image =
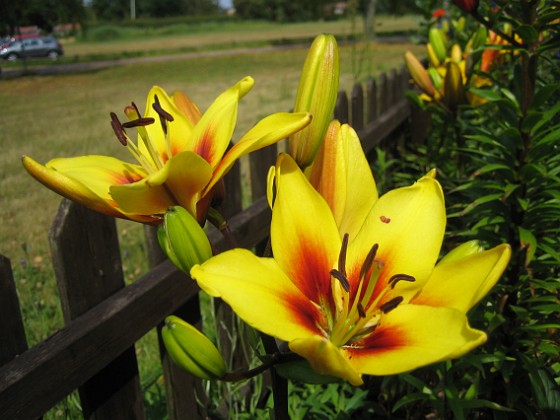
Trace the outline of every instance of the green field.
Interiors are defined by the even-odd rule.
[[[292,108],[300,73],[307,49],[305,44],[287,50],[257,53],[245,52],[187,59],[124,65],[87,73],[45,76],[32,76],[0,81],[0,106],[4,113],[0,123],[1,143],[5,151],[0,158],[0,253],[12,260],[30,346],[35,344],[63,325],[49,257],[48,232],[61,198],[39,184],[26,173],[20,161],[22,155],[29,155],[43,164],[52,158],[94,154],[114,155],[126,159],[132,159],[116,139],[110,127],[109,112],[114,111],[121,116],[124,107],[133,101],[144,110],[146,94],[152,85],[159,85],[168,91],[185,90],[203,111],[218,94],[245,76],[250,75],[256,80],[255,88],[241,101],[236,139],[260,118],[271,113]],[[403,65],[402,54],[407,48],[420,53],[422,48],[408,43],[377,43],[341,45],[341,88],[349,92],[355,80],[362,82],[383,72]],[[180,45],[210,45],[232,36],[217,30],[209,34],[194,34],[179,36],[141,37],[135,41],[126,40],[101,43],[75,43],[64,45],[69,56],[85,50],[89,55],[117,53],[131,48],[149,52],[153,45],[164,44],[174,50]],[[142,227],[131,222],[118,221],[126,279],[130,282],[146,268],[143,256]],[[144,386],[156,380],[158,370],[152,370],[158,356],[154,346],[140,344],[137,351],[149,359],[143,381]],[[260,36],[282,37],[278,25],[273,28],[235,32],[236,39],[260,40]],[[327,26],[304,24],[301,33],[296,33],[295,26],[286,25],[285,30],[299,38],[312,38],[315,34],[328,30]]]

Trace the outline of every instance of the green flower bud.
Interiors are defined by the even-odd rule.
[[[429,31],[429,42],[432,46],[435,53],[437,57],[440,62],[444,62],[447,56],[447,39],[445,33],[441,30],[435,27],[431,27]]]
[[[199,378],[209,380],[222,378],[226,372],[226,366],[223,357],[211,341],[203,334],[194,327],[176,316],[167,316],[161,333],[163,341],[168,353],[173,361],[179,366],[189,373]]]
[[[339,79],[339,54],[335,36],[323,34],[316,37],[311,46],[306,58],[301,76],[293,112],[309,112],[312,116],[312,121],[308,126],[289,137],[289,146],[290,154],[302,169],[311,165],[320,146],[328,125],[332,119],[338,93]]]
[[[196,220],[187,210],[180,206],[174,206],[169,208],[164,217],[164,223],[158,228],[158,239],[161,247],[168,257],[179,269],[188,274],[193,265],[202,263],[209,259],[212,255],[212,249],[206,234]]]
[[[420,61],[416,57],[412,52],[408,51],[404,54],[404,59],[408,70],[413,80],[418,87],[425,93],[432,98],[435,94],[434,86],[430,77],[428,73]]]

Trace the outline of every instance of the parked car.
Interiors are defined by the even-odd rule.
[[[52,36],[34,36],[20,39],[14,37],[9,43],[4,45],[0,50],[0,58],[12,61],[22,58],[37,57],[47,57],[55,61],[59,56],[63,55],[63,49],[59,42]]]

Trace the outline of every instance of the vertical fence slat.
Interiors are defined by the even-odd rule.
[[[4,256],[0,255],[0,353],[0,367],[27,349],[27,343],[23,324],[10,260]]]
[[[57,214],[49,235],[54,268],[57,276],[62,306],[66,322],[76,318],[123,287],[124,283],[116,227],[114,219],[100,215],[68,200],[63,200]],[[143,419],[145,416],[138,374],[138,369],[134,347],[130,347],[123,353],[85,383],[79,390],[85,419],[129,418]],[[123,334],[126,334],[126,326],[123,326]]]
[[[366,90],[367,107],[367,111],[366,124],[368,124],[374,121],[378,118],[379,113],[378,108],[378,93],[377,84],[374,78],[370,78],[367,83]]]
[[[345,91],[338,91],[337,101],[335,107],[334,115],[335,119],[339,120],[341,124],[348,123],[349,121],[349,104],[347,95]]]
[[[379,108],[381,111],[381,113],[388,109],[391,104],[390,99],[390,92],[388,83],[388,77],[386,73],[382,73],[379,78],[379,82],[378,86],[379,92]]]
[[[201,382],[177,366],[170,358],[161,339],[161,329],[163,324],[158,325],[158,341],[165,383],[167,408],[168,416],[170,420],[177,420],[195,417],[199,408],[196,400],[196,396],[194,390],[201,388]],[[153,226],[145,226],[144,232],[146,240],[148,259],[150,268],[155,267],[166,259],[166,257],[159,245],[157,238],[157,228]],[[173,313],[194,325],[200,322],[200,316],[199,303],[198,298],[188,303]],[[190,281],[185,274],[185,282]]]
[[[362,84],[358,83],[354,85],[351,96],[351,125],[356,131],[361,130],[364,126],[364,94]]]

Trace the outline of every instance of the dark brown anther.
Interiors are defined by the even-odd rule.
[[[115,134],[122,145],[125,146],[127,145],[127,138],[124,129],[117,116],[114,112],[110,112],[111,120],[111,125]]]
[[[162,108],[157,95],[154,95],[154,102],[152,105],[153,109],[158,113],[162,127],[164,131],[164,133],[167,133],[167,122],[170,122],[174,120],[173,116],[166,111]]]
[[[373,263],[374,263],[376,254],[378,249],[378,244],[374,244],[370,250],[362,266],[360,273],[360,279],[364,279],[372,267]]]
[[[361,303],[358,303],[357,306],[358,313],[361,319],[366,317],[366,313]]]
[[[346,276],[345,264],[349,238],[349,234],[345,232],[343,239],[339,256],[338,263],[338,270],[342,275]]]
[[[334,269],[330,271],[331,276],[332,276],[340,282],[343,288],[346,292],[349,292],[350,287],[349,282],[345,275],[339,271],[335,269]]]
[[[383,313],[387,313],[391,311],[397,307],[403,300],[403,296],[398,296],[385,303],[379,308]]]
[[[393,289],[399,281],[415,282],[416,280],[414,277],[406,274],[395,274],[389,279],[388,283],[391,287],[391,289]]]
[[[139,118],[135,120],[129,121],[122,124],[123,129],[124,128],[132,128],[136,127],[145,126],[155,123],[155,119],[150,117],[142,117],[144,118]]]

